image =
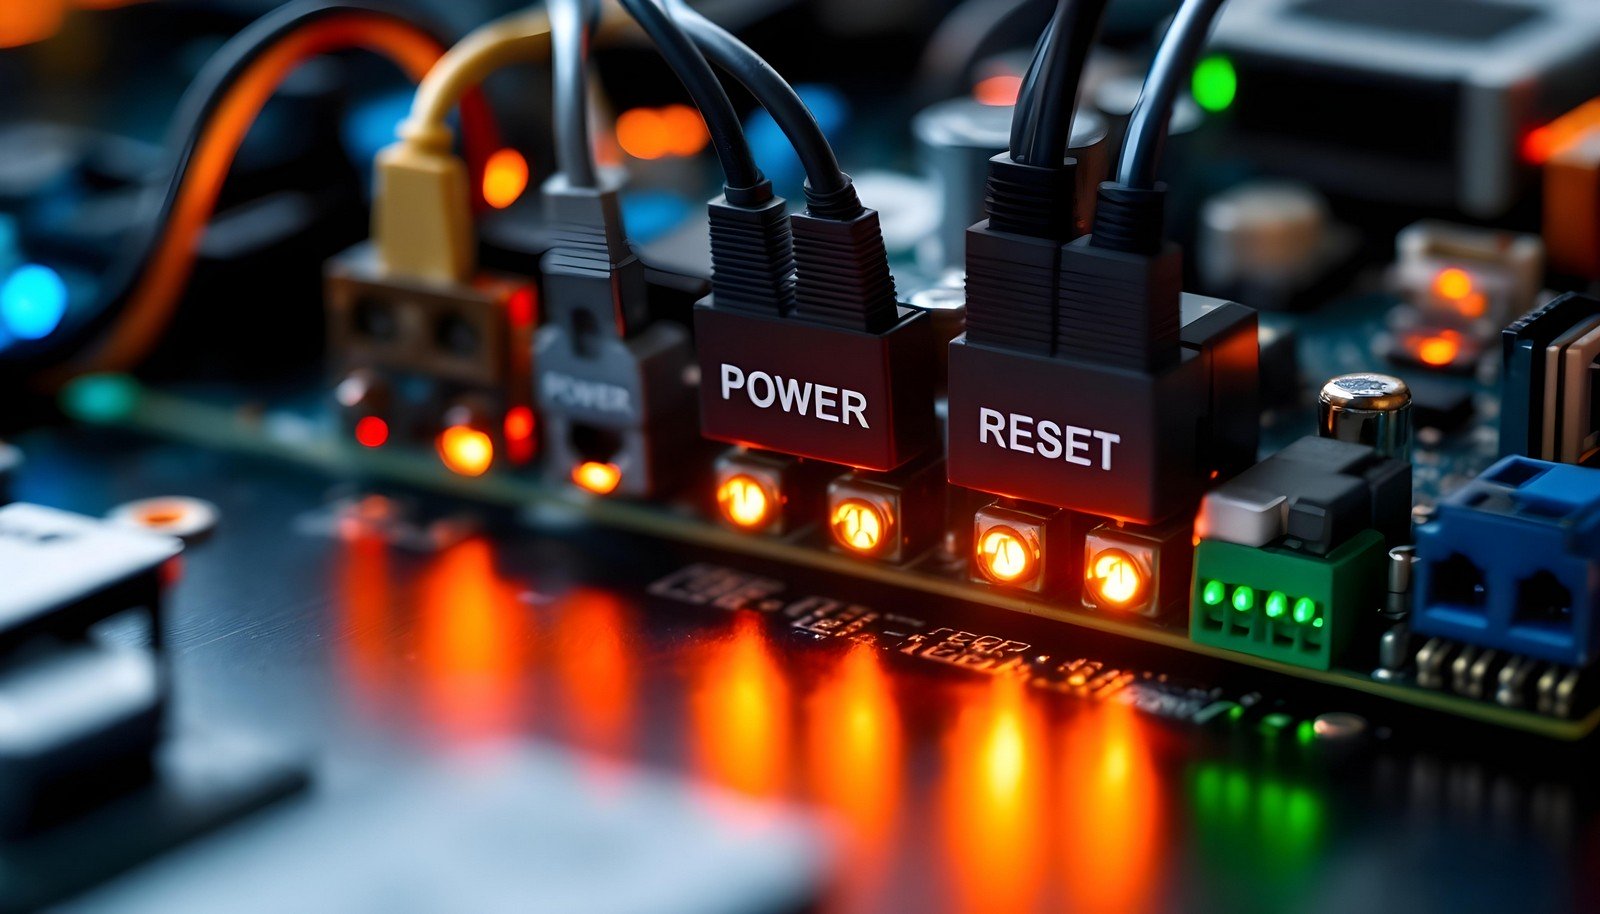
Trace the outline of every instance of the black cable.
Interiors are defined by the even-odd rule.
[[[1020,163],[1046,167],[1059,167],[1070,144],[1071,125],[1079,85],[1087,58],[1096,38],[1108,0],[1059,0],[1050,23],[1041,39],[1019,98],[1013,121],[1011,157]]]
[[[850,179],[841,169],[833,148],[812,113],[787,81],[756,52],[736,37],[689,6],[685,0],[669,0],[668,7],[672,18],[689,36],[709,60],[738,80],[771,115],[794,148],[805,170],[809,187],[817,194],[828,195],[841,194],[851,187]]]
[[[1130,116],[1116,175],[1117,183],[1134,190],[1147,190],[1155,187],[1159,163],[1173,108],[1178,94],[1187,81],[1217,13],[1225,0],[1186,0],[1176,14],[1154,57],[1139,98]]]
[[[558,167],[572,186],[586,188],[595,187],[597,171],[589,129],[587,88],[588,74],[588,48],[592,15],[598,10],[589,0],[550,0],[548,5],[552,47],[555,142]]]
[[[38,341],[15,341],[10,349],[0,355],[0,361],[22,365],[44,361],[52,351],[75,351],[104,329],[134,289],[165,234],[197,146],[218,105],[255,61],[284,39],[308,25],[330,17],[358,14],[382,18],[425,32],[447,47],[450,43],[443,31],[424,19],[398,10],[393,4],[355,0],[300,0],[280,7],[254,21],[225,42],[206,62],[180,99],[164,145],[168,160],[162,182],[149,188],[161,194],[141,227],[132,229],[107,272],[97,297],[102,301],[88,318]]]
[[[681,81],[704,118],[728,188],[737,191],[752,191],[762,199],[770,198],[770,188],[754,160],[734,106],[706,60],[689,37],[655,0],[621,0],[622,5],[648,35],[670,67]],[[741,199],[741,203],[756,203],[756,199]],[[761,196],[761,187],[766,187],[765,196]]]

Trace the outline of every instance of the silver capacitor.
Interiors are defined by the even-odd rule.
[[[911,122],[921,169],[932,180],[942,200],[941,218],[930,238],[935,243],[919,251],[924,266],[935,269],[963,268],[966,229],[985,217],[984,206],[989,160],[1009,147],[1013,106],[986,105],[966,96],[939,102],[918,113]],[[1073,118],[1067,154],[1077,159],[1077,222],[1081,231],[1087,231],[1096,198],[1095,190],[1108,169],[1105,119],[1098,114],[1080,109]]]
[[[1411,449],[1411,392],[1404,381],[1392,376],[1375,373],[1356,373],[1337,376],[1327,381],[1320,390],[1318,408],[1319,434],[1323,437],[1369,445],[1382,455],[1409,460]]]

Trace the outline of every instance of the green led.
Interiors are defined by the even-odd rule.
[[[1232,598],[1232,604],[1237,611],[1248,612],[1254,608],[1254,592],[1252,588],[1241,585],[1235,589]]]
[[[1324,625],[1324,619],[1320,616],[1313,619],[1312,622],[1313,627],[1318,628],[1322,628]]]
[[[1288,598],[1282,591],[1273,591],[1268,595],[1265,605],[1265,614],[1270,618],[1276,619],[1284,615],[1288,606]]]
[[[1202,589],[1202,598],[1205,604],[1212,606],[1220,605],[1225,597],[1225,586],[1218,580],[1207,580]]]
[[[70,382],[60,393],[60,402],[63,410],[73,417],[85,422],[110,423],[124,419],[136,409],[141,395],[141,386],[133,378],[124,374],[105,373],[84,375]]]
[[[1299,742],[1303,745],[1310,745],[1315,739],[1316,735],[1314,722],[1311,720],[1304,720],[1298,726],[1296,735]]]
[[[1314,601],[1306,597],[1301,597],[1295,601],[1293,611],[1293,618],[1295,622],[1302,624],[1312,622],[1316,615],[1316,607]]]
[[[1235,99],[1238,87],[1237,74],[1232,62],[1226,57],[1221,55],[1211,55],[1200,61],[1193,73],[1191,90],[1196,103],[1203,109],[1212,113],[1220,113],[1230,107]]]

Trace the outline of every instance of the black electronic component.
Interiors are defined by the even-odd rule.
[[[1454,432],[1464,427],[1474,415],[1475,408],[1471,389],[1466,387],[1429,378],[1408,381],[1412,395],[1412,407],[1415,424],[1418,428],[1430,428],[1446,434]]]
[[[1600,6],[1565,0],[1406,0],[1233,0],[1218,26],[1211,47],[1230,62],[1238,90],[1227,113],[1236,137],[1232,147],[1280,174],[1293,175],[1336,192],[1384,203],[1453,208],[1482,218],[1503,213],[1523,196],[1531,170],[1518,141],[1532,130],[1600,92],[1600,74],[1585,63],[1600,53]]]
[[[1570,292],[1512,322],[1502,333],[1502,378],[1500,424],[1500,455],[1521,455],[1564,462],[1580,462],[1592,452],[1595,432],[1600,423],[1596,419],[1592,341],[1600,338],[1600,300]]]
[[[1314,436],[1301,439],[1205,495],[1198,524],[1203,537],[1252,546],[1264,546],[1284,539],[1295,549],[1318,555],[1328,553],[1362,529],[1378,529],[1391,544],[1409,540],[1411,497],[1411,466],[1405,461],[1380,455],[1368,446]]]
[[[11,835],[42,828],[66,814],[146,779],[166,709],[167,687],[161,652],[161,600],[164,568],[183,548],[178,540],[131,530],[36,505],[12,504],[0,510],[0,564],[8,583],[0,599],[0,693],[7,711],[0,746],[0,833]],[[113,617],[141,613],[148,647],[111,646],[95,639],[94,626]]]

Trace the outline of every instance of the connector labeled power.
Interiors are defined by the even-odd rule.
[[[706,437],[863,469],[887,471],[931,450],[936,444],[933,397],[937,370],[933,330],[927,313],[896,302],[893,282],[884,259],[877,213],[864,210],[849,219],[826,219],[804,214],[793,216],[797,268],[792,309],[784,299],[785,290],[771,283],[731,282],[725,272],[749,262],[724,255],[717,258],[712,295],[696,305],[695,326],[702,381],[700,396],[702,432]],[[770,299],[760,295],[770,285]]]
[[[552,473],[596,494],[652,495],[675,483],[682,460],[674,460],[692,446],[694,427],[688,373],[692,358],[687,332],[679,325],[650,320],[643,266],[622,237],[616,175],[602,175],[598,187],[576,187],[557,174],[543,188],[548,220],[557,230],[557,242],[542,260],[547,317],[535,340],[536,399],[544,426],[545,461]]]

